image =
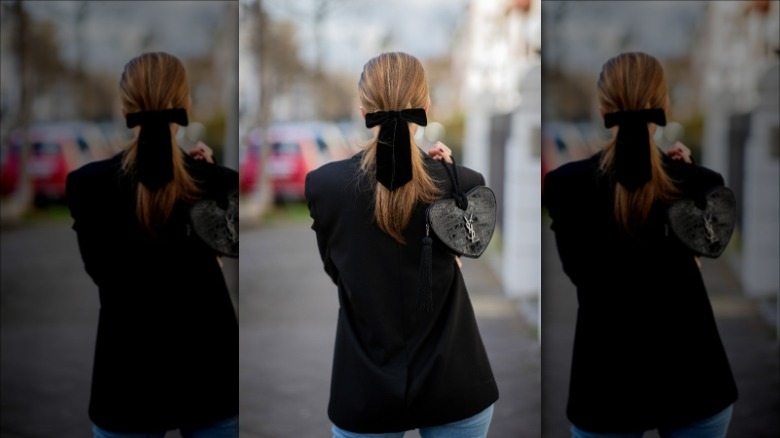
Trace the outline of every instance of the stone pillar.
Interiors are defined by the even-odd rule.
[[[489,98],[481,97],[475,97],[471,102],[467,112],[464,131],[463,164],[468,167],[482,173],[486,181],[490,181],[490,150],[489,146],[490,136],[490,121],[492,114],[492,108]]]
[[[780,67],[776,62],[764,75],[759,84],[760,101],[752,116],[750,134],[746,144],[744,193],[743,198],[742,260],[741,279],[745,294],[752,297],[769,298],[777,295],[780,290],[780,211],[780,90]]]
[[[502,279],[507,296],[538,302],[540,287],[541,217],[541,69],[538,65],[529,70],[520,84],[521,102],[512,115],[511,133],[506,145],[505,178],[503,247],[504,251],[502,271]],[[534,318],[538,320],[538,315],[528,315]]]
[[[704,126],[702,153],[702,165],[723,175],[726,180],[726,184],[731,184],[728,180],[729,170],[728,162],[729,154],[729,146],[728,141],[729,135],[729,123],[732,109],[730,93],[723,91],[712,97],[707,110],[707,114]]]

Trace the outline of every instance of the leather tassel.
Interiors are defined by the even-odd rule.
[[[422,240],[422,249],[420,275],[420,279],[418,291],[418,309],[422,312],[429,312],[433,310],[432,297],[432,240],[428,234],[429,227],[426,223],[426,234]]]

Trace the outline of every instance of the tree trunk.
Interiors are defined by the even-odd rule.
[[[29,66],[27,41],[29,29],[29,17],[24,9],[23,0],[16,0],[12,8],[16,30],[14,49],[17,61],[17,71],[20,88],[20,98],[17,125],[22,132],[20,148],[20,166],[17,186],[11,200],[11,204],[6,208],[11,220],[18,220],[31,207],[34,194],[27,165],[31,152],[31,145],[29,139],[31,96],[28,75]]]

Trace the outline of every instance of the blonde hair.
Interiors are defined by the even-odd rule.
[[[398,111],[409,108],[425,108],[429,100],[429,92],[425,72],[419,60],[409,54],[398,52],[382,54],[368,61],[363,68],[358,87],[359,97],[363,110],[367,113],[379,111]],[[391,192],[380,183],[375,183],[374,208],[374,218],[379,228],[390,235],[399,243],[405,243],[402,232],[406,229],[416,204],[433,202],[439,195],[439,190],[431,176],[427,173],[423,159],[410,132],[412,155],[412,181]],[[370,181],[374,181],[376,170],[375,160],[378,137],[375,135],[366,148],[361,161],[361,173]]]
[[[189,89],[185,70],[180,60],[169,54],[161,52],[143,54],[130,60],[125,66],[119,84],[120,99],[123,109],[128,113],[143,111],[154,111],[175,108],[188,108],[190,101]],[[181,200],[192,201],[199,191],[193,179],[186,170],[184,158],[175,140],[174,131],[175,125],[171,124],[171,143],[173,163],[173,180],[157,190],[152,191],[139,181],[136,185],[136,216],[142,228],[154,236],[159,227],[167,222],[177,201]],[[136,162],[138,139],[137,135],[128,146],[123,158],[122,167],[126,174],[132,175],[136,174]]]
[[[597,84],[599,100],[603,114],[621,111],[635,111],[654,108],[664,108],[668,100],[663,68],[657,59],[647,54],[639,52],[627,52],[612,58],[603,65]],[[619,225],[631,234],[646,221],[655,201],[672,201],[678,191],[663,166],[662,155],[648,132],[649,144],[629,145],[633,147],[650,147],[651,176],[650,180],[632,192],[615,180],[614,197],[614,214]],[[616,140],[616,135],[606,147],[601,158],[600,166],[603,173],[612,174],[614,167]]]

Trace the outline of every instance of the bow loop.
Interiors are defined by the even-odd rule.
[[[186,110],[182,108],[176,108],[157,111],[144,111],[127,114],[126,123],[128,128],[132,128],[136,126],[141,126],[152,123],[175,123],[182,126],[188,126],[188,118]]]
[[[616,181],[629,190],[635,190],[641,187],[652,178],[652,168],[650,150],[651,146],[647,122],[662,126],[666,125],[665,110],[657,108],[635,111],[622,111],[605,114],[604,123],[606,128],[619,127],[616,139],[614,167]]]
[[[169,124],[174,123],[184,126],[188,126],[188,118],[186,110],[182,108],[177,108],[158,111],[143,111],[128,114],[126,118],[127,128],[141,127],[138,139],[136,161],[136,168],[139,181],[150,190],[156,190],[164,186],[173,179],[173,165],[171,135]]]
[[[425,110],[421,108],[412,108],[399,111],[395,110],[381,111],[366,114],[365,121],[367,129],[380,125],[376,155],[376,180],[391,191],[395,190],[408,182],[412,179],[411,142],[408,124],[399,122],[415,123],[421,126],[427,126],[427,118]]]
[[[618,126],[635,123],[653,123],[660,126],[666,126],[666,119],[664,110],[659,108],[655,108],[653,109],[645,109],[638,111],[622,111],[605,114],[604,119],[605,127],[610,128],[614,126]]]

